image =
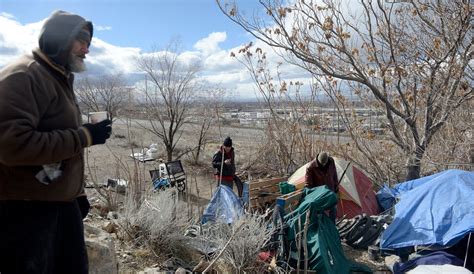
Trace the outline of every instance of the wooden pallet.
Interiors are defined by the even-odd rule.
[[[284,213],[288,213],[294,210],[299,204],[301,197],[303,193],[303,189],[300,189],[293,192],[277,197],[276,202],[276,204],[280,206]]]
[[[277,197],[281,196],[278,183],[282,182],[287,181],[288,177],[279,177],[275,178],[265,179],[260,179],[256,181],[251,181],[249,184],[249,208],[256,210],[266,209],[270,205],[274,203]]]

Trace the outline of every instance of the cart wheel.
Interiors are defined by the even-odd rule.
[[[283,220],[283,213],[281,209],[280,211],[281,206],[277,204],[274,209],[274,211],[272,217],[272,222],[273,226],[275,229],[275,231],[272,237],[274,242],[277,247],[276,253],[277,259],[284,258],[286,259],[287,246],[286,245],[286,234],[285,232],[286,226]]]
[[[180,181],[178,181],[176,186],[179,192],[184,192],[186,188],[186,181],[184,180]]]

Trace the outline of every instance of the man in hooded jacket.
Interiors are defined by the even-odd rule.
[[[73,89],[74,73],[85,70],[84,60],[89,48],[93,32],[92,23],[77,15],[57,10],[44,22],[39,39],[39,48],[8,65],[0,69],[0,273],[88,273],[88,262],[84,239],[83,218],[88,214],[89,204],[84,192],[84,148],[96,144],[103,144],[111,135],[111,121],[107,120],[93,124],[82,124],[82,118]]]
[[[329,156],[328,152],[320,152],[317,156],[313,161],[311,161],[306,170],[305,177],[305,187],[312,188],[325,185],[332,191],[338,194],[339,190],[339,184],[334,158]],[[336,219],[336,206],[329,210],[329,217],[334,223]]]

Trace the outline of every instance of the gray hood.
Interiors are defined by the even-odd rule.
[[[41,30],[39,38],[39,46],[42,52],[56,63],[68,69],[68,57],[72,42],[80,30],[85,26],[89,29],[92,39],[93,33],[93,27],[91,22],[87,21],[81,16],[58,10],[54,12],[45,22]]]

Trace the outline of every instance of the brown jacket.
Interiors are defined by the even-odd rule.
[[[319,186],[327,185],[329,189],[337,193],[339,191],[337,174],[335,165],[333,157],[329,157],[327,165],[324,167],[319,166],[317,161],[317,157],[308,165],[305,176],[306,180],[306,184],[305,186],[309,188],[313,188]]]
[[[83,148],[90,145],[90,134],[82,127],[81,114],[76,101],[72,86],[73,82],[73,75],[65,72],[62,68],[56,65],[38,49],[34,51],[32,55],[27,55],[0,70],[0,200],[71,201],[84,191],[84,165]],[[56,163],[62,162],[62,176],[48,185],[42,184],[34,176],[42,169],[42,165]]]

